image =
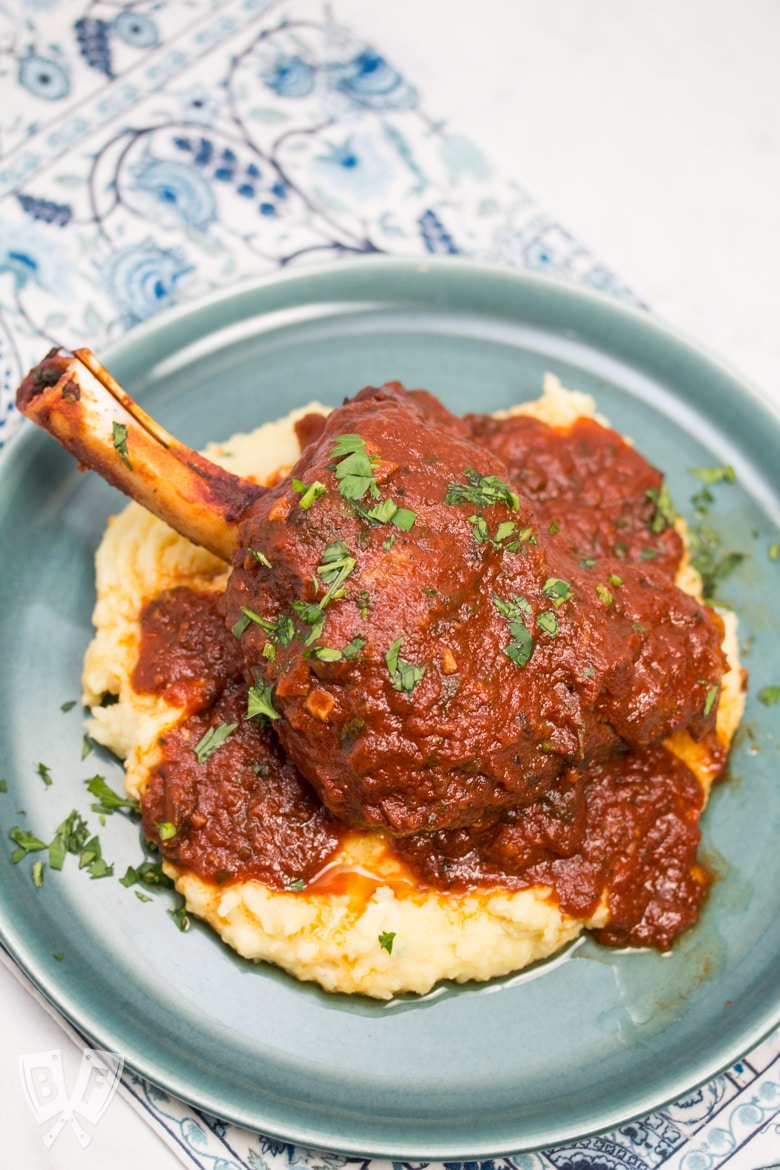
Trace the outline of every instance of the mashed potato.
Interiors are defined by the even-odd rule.
[[[460,895],[419,889],[379,834],[350,832],[319,878],[305,891],[279,892],[253,880],[220,887],[166,862],[165,867],[192,913],[208,922],[229,946],[248,959],[271,961],[302,980],[315,981],[328,990],[385,998],[401,992],[426,993],[440,980],[482,981],[518,970],[551,955],[586,929],[603,927],[609,918],[605,894],[590,919],[571,918],[561,911],[545,886],[513,892],[480,889]],[[83,677],[84,702],[91,710],[88,733],[125,760],[127,793],[140,797],[159,758],[158,738],[183,717],[182,710],[155,696],[134,691],[131,680],[140,642],[139,615],[145,603],[164,589],[183,585],[199,591],[220,588],[228,578],[225,563],[178,535],[135,503],[111,520],[96,557],[97,599],[94,617],[96,632],[85,658]],[[206,448],[205,455],[233,472],[262,481],[294,463],[300,453],[293,424],[306,413],[328,411],[316,402],[258,430]],[[509,411],[531,414],[550,424],[568,426],[577,416],[596,414],[590,397],[563,389],[556,378],[547,375],[542,398]],[[743,700],[734,615],[726,614],[727,650],[732,668],[724,680],[718,712],[718,738],[727,747],[741,718]],[[705,747],[681,732],[667,743],[697,776],[706,794],[718,767]],[[700,591],[699,575],[687,564],[680,571],[679,584],[693,594]],[[102,706],[107,693],[118,701]]]

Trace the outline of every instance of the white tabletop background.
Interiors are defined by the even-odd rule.
[[[334,0],[334,14],[374,43],[424,93],[427,110],[473,140],[505,176],[513,178],[627,283],[665,321],[721,357],[780,405],[780,5],[773,0],[478,0]],[[23,1097],[17,1066],[20,1055],[60,1047],[72,1080],[78,1065],[79,1051],[0,966],[0,1165],[21,1170],[90,1170],[95,1167],[168,1169],[181,1164],[125,1102],[116,1096],[85,1151],[68,1127],[48,1152]]]

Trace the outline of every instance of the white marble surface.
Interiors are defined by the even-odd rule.
[[[421,79],[431,115],[443,113],[626,281],[668,322],[724,358],[780,401],[780,84],[776,62],[780,33],[780,7],[775,0],[525,0],[397,0],[391,5],[362,0],[342,0],[337,10],[367,28],[381,30],[383,47],[409,72]]]
[[[373,40],[423,92],[430,116],[443,117],[481,146],[498,170],[515,179],[642,296],[662,318],[739,369],[780,406],[780,82],[776,59],[780,35],[780,4],[772,0],[580,0],[432,0],[335,0],[334,12]],[[77,1170],[107,1166],[120,1170],[146,1165],[161,1170],[180,1163],[121,1098],[115,1098],[85,1150],[67,1128],[47,1152],[23,1096],[17,1068],[20,1055],[60,1046],[72,1081],[78,1062],[78,1050],[0,966],[0,1115],[4,1123],[2,1165],[26,1169]]]

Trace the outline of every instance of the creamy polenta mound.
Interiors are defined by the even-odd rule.
[[[602,928],[610,918],[605,893],[591,918],[572,918],[561,911],[547,886],[516,891],[477,889],[463,894],[420,889],[378,833],[351,831],[327,866],[320,892],[272,890],[256,879],[219,886],[165,861],[164,866],[191,913],[208,922],[226,943],[247,959],[271,961],[301,980],[314,981],[328,990],[386,999],[403,992],[426,994],[440,981],[484,981],[514,972],[553,954],[589,928]],[[225,563],[181,536],[133,502],[111,520],[96,556],[97,603],[94,612],[95,636],[88,649],[83,669],[83,698],[92,713],[86,726],[90,736],[125,761],[127,795],[139,799],[160,756],[159,739],[185,716],[183,710],[154,695],[134,691],[131,681],[140,643],[139,615],[147,600],[176,585],[206,591],[223,587],[229,574]],[[300,451],[293,424],[306,414],[329,412],[314,402],[281,420],[206,448],[205,455],[231,471],[264,482],[295,463]],[[546,376],[542,398],[500,414],[528,413],[553,426],[568,426],[579,416],[599,417],[591,397],[564,389],[555,376]],[[727,748],[743,713],[744,699],[734,614],[722,612],[726,629],[725,646],[731,668],[723,680],[717,718],[717,739]],[[666,743],[694,772],[706,795],[719,766],[704,747],[682,731]],[[702,585],[695,569],[683,563],[677,584],[698,596]],[[391,949],[379,945],[378,937],[393,937]],[[115,696],[117,701],[105,706],[105,695]],[[676,525],[685,538],[683,520]]]

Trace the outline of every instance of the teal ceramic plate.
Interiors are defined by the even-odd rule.
[[[81,762],[80,707],[62,713],[61,704],[76,697],[93,601],[92,555],[118,497],[33,428],[26,428],[0,462],[0,630],[2,695],[0,729],[8,791],[0,795],[3,850],[0,919],[3,941],[41,990],[100,1047],[120,1051],[132,1069],[211,1113],[302,1145],[401,1158],[462,1158],[529,1150],[614,1126],[676,1097],[730,1064],[780,1021],[780,948],[777,750],[778,711],[755,700],[760,687],[780,683],[780,566],[767,551],[778,538],[780,422],[770,408],[732,374],[649,318],[585,292],[540,278],[458,262],[379,259],[284,274],[160,316],[100,357],[163,424],[193,446],[248,428],[315,397],[335,404],[366,384],[395,379],[436,392],[453,410],[492,410],[539,394],[543,372],[552,369],[566,385],[593,393],[602,411],[664,470],[679,510],[693,515],[689,498],[703,486],[687,469],[732,463],[739,479],[710,489],[717,499],[706,520],[721,536],[721,551],[745,556],[721,587],[721,598],[739,610],[751,682],[746,718],[734,751],[731,779],[717,789],[706,816],[704,853],[717,878],[702,919],[668,954],[610,952],[587,941],[559,960],[517,978],[384,1005],[321,993],[274,970],[239,961],[204,927],[180,934],[158,898],[145,905],[115,879],[140,857],[137,826],[115,815],[101,829],[82,782],[100,771],[115,789],[122,785],[119,764],[96,753]],[[46,840],[74,807],[97,829],[116,877],[93,881],[69,861],[34,888],[31,856],[12,866],[8,830],[20,824]],[[50,768],[50,787],[37,772],[40,762]]]

